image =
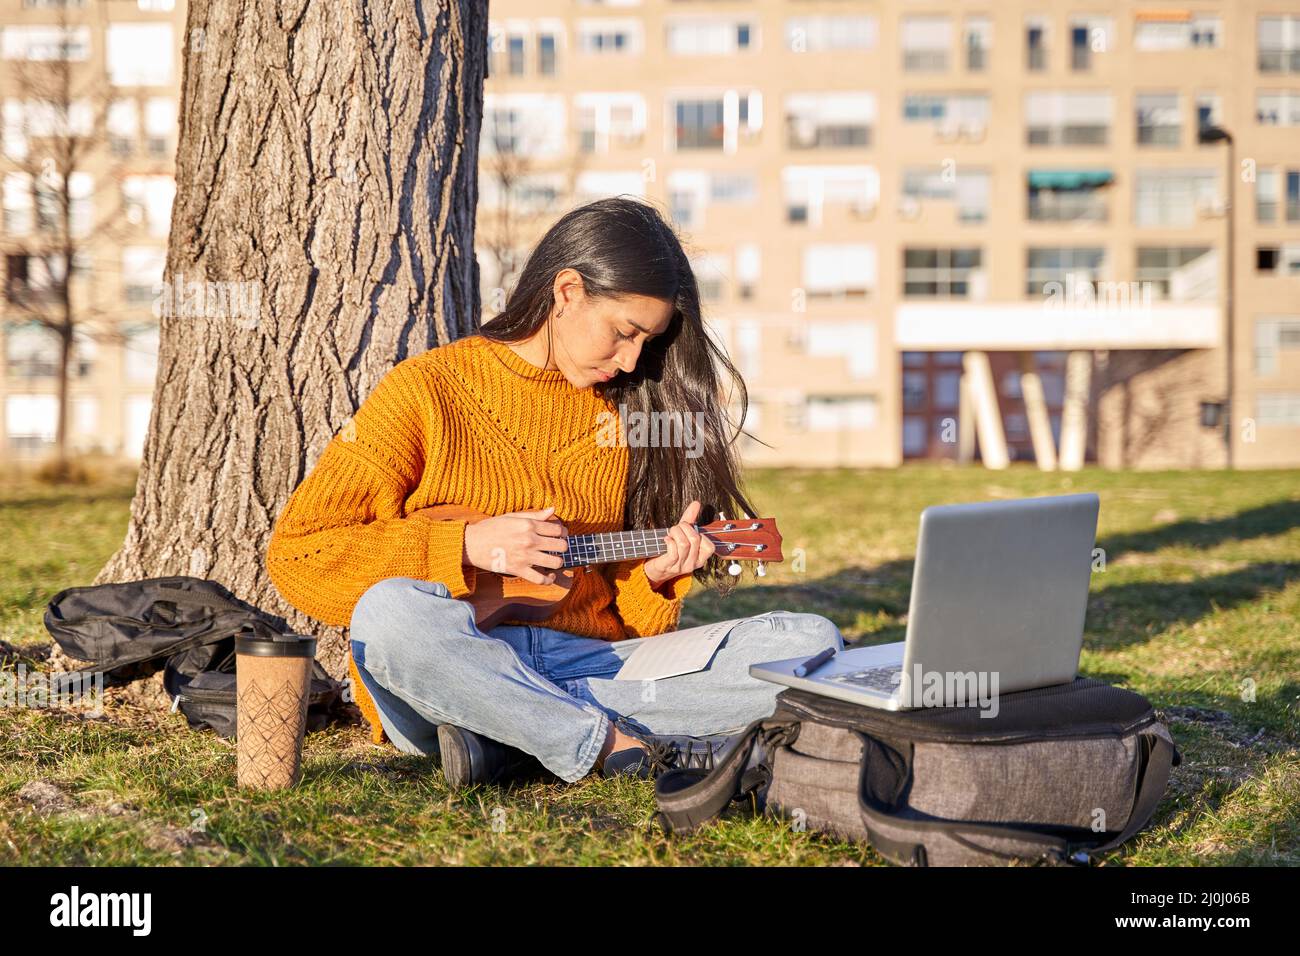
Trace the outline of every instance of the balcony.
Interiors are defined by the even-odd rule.
[[[1143,300],[1134,289],[1100,289],[1096,301],[1032,302],[904,302],[895,309],[895,346],[901,350],[1037,350],[1199,348],[1216,348],[1222,344],[1222,306],[1212,302],[1168,302]],[[1113,283],[1122,288],[1137,284]]]

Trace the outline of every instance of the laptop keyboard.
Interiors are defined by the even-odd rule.
[[[901,678],[902,667],[898,665],[884,665],[826,677],[822,679],[832,682],[870,689],[892,694],[899,690]]]

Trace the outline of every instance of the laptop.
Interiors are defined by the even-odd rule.
[[[803,677],[794,670],[808,660],[803,657],[753,664],[748,671],[753,677],[872,707],[901,710],[930,706],[974,705],[974,698],[1071,682],[1076,678],[1088,598],[1099,507],[1098,495],[1090,493],[928,507],[921,513],[905,641],[843,650]]]

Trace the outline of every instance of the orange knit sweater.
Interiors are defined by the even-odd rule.
[[[627,446],[599,444],[603,411],[617,416],[617,406],[591,389],[575,389],[559,370],[539,369],[505,346],[476,334],[406,359],[386,374],[343,429],[327,445],[311,473],[297,486],[277,520],[265,559],[268,575],[286,601],[328,625],[348,625],[358,597],[377,580],[398,576],[444,582],[457,599],[473,591],[476,568],[461,565],[465,521],[434,519],[421,509],[450,502],[493,515],[552,506],[570,535],[627,530],[622,527],[628,460]],[[572,591],[544,623],[546,627],[611,641],[658,634],[675,629],[693,577],[686,574],[652,589],[641,559],[594,566],[591,573],[577,573]]]

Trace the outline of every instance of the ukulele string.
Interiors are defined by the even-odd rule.
[[[569,543],[569,550],[564,553],[565,567],[574,566],[600,559],[601,545],[605,546],[616,555],[606,560],[620,560],[632,558],[654,556],[649,554],[628,553],[637,551],[638,546],[643,547],[659,546],[670,529],[652,529],[647,532],[602,532],[571,536],[566,539]],[[746,528],[728,528],[705,532],[697,525],[691,526],[711,541],[725,547],[729,556],[737,549],[747,547],[757,551],[765,550],[766,545],[743,542],[720,541],[712,536],[722,534],[731,534],[761,528],[757,522]],[[641,540],[633,540],[631,550],[624,546],[625,536],[631,534],[641,535]],[[603,536],[610,536],[613,540],[602,542],[596,541]],[[580,538],[591,539],[575,546],[575,541]],[[647,534],[653,536],[653,541],[645,540]]]

